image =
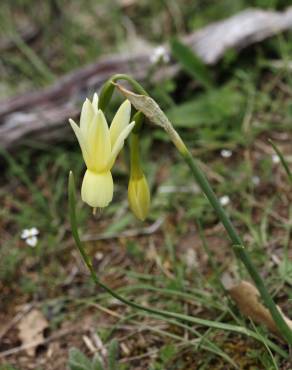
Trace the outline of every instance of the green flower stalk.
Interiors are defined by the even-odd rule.
[[[136,91],[140,94],[145,95],[147,96],[148,94],[140,84],[129,76],[125,74],[115,74],[117,75],[113,75],[110,79],[105,82],[101,90],[99,98],[98,108],[104,112],[110,101],[114,91],[116,81],[121,80],[127,81],[134,89]]]
[[[292,174],[289,168],[289,166],[284,156],[280,150],[274,142],[270,139],[268,140],[271,145],[276,153],[276,154],[279,158],[282,165],[286,173],[288,180],[291,186],[292,184]]]

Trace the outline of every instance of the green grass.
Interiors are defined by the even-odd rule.
[[[283,369],[289,365],[281,352],[288,350],[264,328],[255,325],[242,316],[221,290],[217,277],[228,271],[243,279],[248,277],[234,260],[227,239],[206,199],[193,185],[188,168],[182,163],[161,131],[145,128],[142,144],[145,171],[151,187],[152,201],[148,225],[163,217],[163,225],[154,234],[128,238],[120,236],[123,231],[144,227],[129,212],[127,203],[128,153],[126,149],[114,169],[115,195],[113,203],[95,218],[78,197],[78,215],[81,235],[107,235],[108,239],[86,244],[100,278],[129,299],[161,309],[249,329],[255,336],[263,338],[264,344],[240,334],[183,322],[142,315],[124,306],[117,305],[110,297],[94,287],[82,270],[70,233],[67,203],[67,177],[69,170],[73,169],[79,188],[84,168],[77,142],[40,146],[35,142],[13,154],[1,152],[0,217],[1,249],[0,286],[5,286],[4,303],[9,321],[14,314],[14,305],[18,302],[30,302],[35,299],[50,319],[51,330],[59,330],[64,323],[73,323],[89,315],[95,323],[92,330],[97,332],[106,348],[111,348],[113,339],[119,340],[118,369],[130,369],[140,365],[150,369],[221,369],[246,368]],[[147,89],[161,104],[206,171],[218,195],[231,197],[226,208],[243,237],[256,265],[264,275],[267,286],[288,315],[292,316],[288,301],[292,299],[291,287],[292,271],[289,253],[291,246],[291,222],[290,189],[284,168],[272,161],[273,150],[268,141],[270,137],[284,155],[287,165],[291,167],[291,74],[285,69],[274,69],[271,60],[291,60],[291,33],[287,32],[239,54],[229,52],[217,66],[207,69],[212,78],[212,87],[205,89],[195,82],[198,69],[190,76],[187,71],[159,86],[148,83]],[[173,37],[234,13],[248,6],[274,7],[280,10],[289,5],[288,1],[238,1],[232,0],[183,2],[179,9],[174,1],[164,2],[160,1],[140,2],[124,10],[116,3],[110,7],[107,1],[74,2],[65,9],[63,1],[45,2],[41,18],[36,16],[39,12],[38,2],[28,1],[1,2],[3,34],[15,36],[15,47],[1,54],[1,64],[5,77],[1,83],[9,95],[47,85],[64,73],[92,61],[104,53],[122,49],[128,32],[123,22],[125,15],[130,18],[138,34],[150,42],[160,43]],[[42,31],[33,43],[23,43],[15,34],[19,14],[35,21]],[[30,248],[20,238],[21,230],[34,226],[40,230],[38,247]],[[91,354],[80,338],[78,343],[68,343],[69,347],[77,347],[91,359]],[[9,357],[6,362],[15,368],[22,368],[17,359]],[[222,158],[220,151],[227,148],[233,151],[231,158]],[[168,14],[177,14],[168,26]],[[60,22],[51,15],[61,11]],[[120,346],[122,342],[129,349],[129,353]],[[259,178],[259,185],[252,181],[255,176]],[[272,349],[267,337],[277,346]]]

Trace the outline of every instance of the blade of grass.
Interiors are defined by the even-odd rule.
[[[210,250],[205,237],[200,220],[199,219],[197,223],[198,225],[199,237],[200,237],[202,244],[204,250],[208,257],[209,262],[215,275],[217,284],[219,289],[225,294],[226,292],[224,285],[222,283],[221,278],[221,274],[215,262],[211,251]]]
[[[255,324],[251,321],[251,323],[255,331],[258,335],[262,337],[264,346],[265,346],[270,357],[273,364],[275,370],[279,370],[279,368],[273,355],[268,345],[267,345],[265,336],[261,334]]]
[[[17,162],[4,148],[0,147],[0,156],[2,155],[7,162],[10,166],[10,168],[13,174],[19,178],[27,187],[30,191],[35,201],[39,206],[41,208],[45,211],[47,211],[48,206],[45,198],[34,183],[31,181],[27,173],[23,167],[17,163]]]
[[[235,369],[239,369],[235,362],[223,351],[214,343],[208,339],[203,337],[199,332],[191,328],[186,325],[170,319],[164,319],[164,321],[182,328],[189,331],[197,336],[200,340],[198,343],[193,340],[187,340],[175,334],[167,332],[163,330],[157,329],[153,327],[147,327],[147,329],[160,334],[174,339],[179,341],[184,345],[190,346],[194,346],[197,351],[199,348],[210,352],[218,356],[223,358],[226,362],[232,365]],[[149,316],[158,318],[154,315],[153,315]]]
[[[201,60],[189,47],[185,45],[177,39],[172,39],[170,43],[171,51],[176,60],[180,62],[181,65],[188,74],[193,78],[201,83],[207,90],[212,88],[213,86],[212,80],[210,74],[208,70]]]
[[[292,185],[292,174],[287,163],[287,162],[284,157],[282,153],[275,143],[270,139],[268,139],[269,142],[278,156],[279,156],[280,161],[287,175],[290,185]]]

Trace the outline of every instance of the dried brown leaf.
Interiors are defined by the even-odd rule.
[[[275,334],[280,335],[280,333],[268,309],[261,303],[260,299],[260,295],[257,289],[250,283],[246,281],[241,281],[239,284],[235,285],[228,289],[230,295],[237,305],[242,314],[248,317],[257,323],[265,325],[269,330]],[[284,315],[279,306],[277,306],[284,319],[290,328],[292,329],[292,321]]]
[[[40,344],[44,339],[44,331],[48,326],[48,322],[42,312],[37,309],[33,309],[26,315],[22,318],[18,325],[19,334],[19,338],[21,341],[23,346],[30,345],[30,344],[39,342]],[[27,347],[26,351],[29,356],[35,356],[36,345],[32,347]]]

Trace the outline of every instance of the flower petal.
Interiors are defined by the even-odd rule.
[[[37,236],[39,234],[39,230],[35,227],[32,227],[30,230],[31,237],[32,236]]]
[[[87,167],[91,167],[91,160],[88,149],[87,144],[81,131],[81,130],[75,122],[71,119],[69,119],[70,124],[78,140],[82,153],[83,157]]]
[[[88,98],[87,97],[85,101],[83,104],[81,112],[80,121],[80,128],[82,133],[86,138],[88,131],[89,127],[94,115],[94,110],[92,104]]]
[[[92,106],[95,114],[97,114],[98,110],[98,97],[97,93],[94,93],[92,102]]]
[[[131,106],[129,100],[126,100],[119,108],[114,117],[110,127],[110,134],[112,147],[113,147],[116,141],[122,132],[127,126],[128,125],[130,120]]]
[[[110,168],[111,168],[115,161],[117,156],[122,148],[124,144],[125,139],[127,138],[133,128],[134,128],[135,122],[132,122],[123,130],[117,139],[112,150],[110,164]]]
[[[108,165],[110,160],[111,154],[111,145],[110,140],[109,129],[103,112],[100,109],[94,117],[89,130],[88,135],[89,152],[91,156],[92,160],[93,170],[99,172],[103,172],[109,170]]]
[[[87,170],[84,177],[81,190],[81,194],[82,200],[90,206],[95,208],[99,207],[100,208],[106,207],[111,201],[113,197],[113,181],[112,176],[110,171],[99,173]]]
[[[30,235],[30,230],[28,229],[24,229],[23,231],[22,229],[21,235],[21,239],[25,239],[29,237]]]
[[[25,242],[27,242],[25,243],[32,247],[35,247],[37,245],[38,239],[36,236],[32,236],[28,238],[27,238]]]

